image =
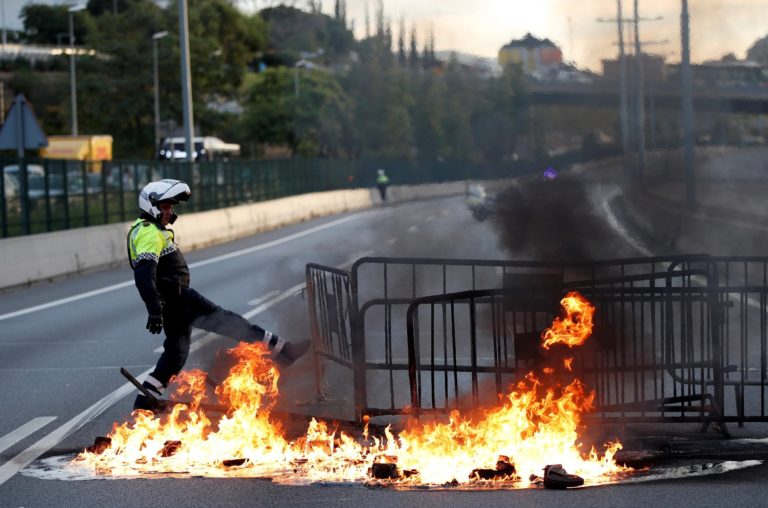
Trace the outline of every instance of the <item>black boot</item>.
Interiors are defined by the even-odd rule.
[[[133,405],[133,410],[141,409],[151,411],[158,414],[163,408],[163,401],[162,396],[155,386],[146,381],[141,384],[150,394],[154,396],[154,399],[146,396],[142,393],[139,393],[136,398]]]
[[[274,358],[275,362],[281,367],[285,368],[291,365],[302,356],[307,353],[311,346],[310,340],[304,340],[294,343],[290,342],[286,342],[281,350]]]

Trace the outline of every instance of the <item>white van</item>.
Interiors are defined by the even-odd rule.
[[[206,136],[193,138],[194,145],[193,160],[197,161],[204,160],[225,160],[229,158],[240,156],[240,145],[235,143],[227,143],[216,137]],[[186,139],[183,137],[170,137],[164,139],[160,147],[158,154],[158,160],[186,160],[187,156],[186,151]]]

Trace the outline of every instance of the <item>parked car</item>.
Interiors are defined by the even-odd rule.
[[[45,170],[42,165],[32,164],[27,164],[27,191],[30,199],[37,199],[45,197]],[[3,169],[3,174],[13,178],[18,184],[18,191],[20,195],[22,186],[21,181],[20,169],[18,164],[5,166]],[[49,196],[57,196],[63,194],[63,187],[60,176],[58,179],[53,177],[58,175],[52,175],[48,182],[49,188]]]
[[[6,199],[9,199],[17,197],[19,193],[19,183],[15,176],[4,172],[4,194]]]
[[[84,187],[83,180],[83,174],[79,171],[71,171],[67,173],[67,187],[69,196],[82,196]],[[87,182],[87,194],[93,194],[100,193],[102,190],[102,175],[94,173],[86,173],[85,177]]]
[[[31,200],[45,198],[45,167],[35,164],[27,164],[28,195]],[[60,197],[64,195],[64,181],[63,168],[58,168],[58,172],[54,167],[48,177],[48,197]],[[84,187],[83,173],[79,170],[71,171],[67,172],[67,182],[66,186],[68,196],[82,196]],[[91,173],[85,173],[88,194],[96,194],[102,191],[101,174]],[[17,193],[21,192],[19,165],[7,165],[3,169],[6,178],[16,182]]]

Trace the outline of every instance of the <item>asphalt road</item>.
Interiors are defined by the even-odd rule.
[[[108,434],[113,422],[123,422],[129,414],[134,392],[117,371],[123,365],[138,375],[152,369],[162,340],[144,331],[146,316],[126,265],[74,278],[42,284],[0,295],[0,404],[0,506],[284,506],[288,505],[391,506],[457,506],[501,504],[553,506],[576,502],[588,505],[635,506],[639,503],[665,505],[679,504],[761,506],[763,483],[768,468],[764,465],[719,475],[560,492],[543,490],[478,492],[373,490],[354,486],[325,486],[287,487],[256,479],[175,479],[76,481],[42,480],[19,472],[39,458],[76,452],[91,444],[95,436]],[[503,252],[492,224],[475,222],[459,197],[414,203],[316,220],[188,254],[193,286],[212,300],[283,336],[302,338],[308,335],[307,303],[300,294],[306,262],[346,267],[363,255],[487,258],[515,257],[515,253]],[[281,377],[281,387],[295,400],[313,397],[313,375],[310,362],[303,358]],[[212,348],[228,344],[228,340],[199,334],[188,367],[205,365]],[[617,233],[615,251],[632,252],[633,245]]]

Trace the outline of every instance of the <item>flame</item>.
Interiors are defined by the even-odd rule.
[[[562,343],[570,347],[582,345],[591,334],[593,326],[592,321],[595,309],[583,296],[576,292],[569,292],[560,302],[566,313],[565,318],[555,318],[551,327],[544,331],[542,335],[543,340],[542,347],[548,350],[553,344]]]
[[[603,482],[625,469],[615,464],[614,455],[622,446],[618,442],[606,444],[602,453],[593,448],[585,452],[581,443],[582,415],[591,409],[594,396],[577,378],[565,385],[552,381],[550,376],[530,372],[504,395],[500,407],[472,415],[451,412],[446,422],[411,419],[397,436],[388,426],[382,436],[369,436],[367,417],[361,438],[355,438],[313,418],[303,438],[287,441],[280,425],[271,415],[277,396],[279,374],[262,345],[242,343],[229,352],[238,361],[215,393],[219,405],[227,408],[225,416],[213,419],[205,389],[205,373],[196,370],[179,376],[177,394],[192,397],[189,404],[177,404],[169,414],[160,417],[144,411],[134,412],[132,422],[113,425],[109,447],[101,453],[83,451],[75,462],[103,474],[137,475],[160,472],[185,472],[199,476],[269,476],[280,481],[303,483],[318,481],[370,481],[369,470],[376,464],[394,464],[401,474],[396,480],[380,480],[398,485],[425,485],[499,483],[513,487],[526,487],[546,464],[559,463],[570,473],[582,476],[588,484]],[[547,331],[542,338],[555,337],[569,345],[583,342],[587,337],[570,340],[564,337],[568,330],[590,330],[593,307],[575,292],[562,300],[568,316],[553,323],[554,336]],[[503,454],[515,468],[515,475],[486,480],[469,479],[473,469],[494,467]]]

